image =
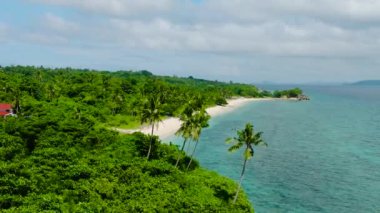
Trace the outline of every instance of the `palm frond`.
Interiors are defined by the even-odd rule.
[[[232,145],[228,150],[229,152],[233,152],[241,148],[243,144],[239,143]]]
[[[236,142],[235,138],[227,138],[225,141],[226,144],[230,144],[234,142]]]
[[[257,132],[255,135],[256,138],[261,138],[263,133],[264,132]]]
[[[268,144],[266,142],[262,141],[261,141],[256,145],[261,146],[269,147],[268,146]]]

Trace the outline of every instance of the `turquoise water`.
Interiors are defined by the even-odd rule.
[[[267,101],[250,103],[230,113],[212,118],[210,127],[204,130],[197,150],[196,157],[204,167],[218,172],[233,179],[238,180],[243,161],[241,153],[227,153],[228,146],[224,142],[227,137],[235,136],[235,129],[242,129],[246,122],[252,122],[257,130],[264,132],[264,138],[269,145],[268,147],[257,147],[255,156],[248,164],[243,186],[258,213],[277,212],[380,212],[380,87],[328,86],[324,87],[309,87],[303,88],[312,100],[307,102],[278,101]],[[179,139],[172,138],[177,144]]]

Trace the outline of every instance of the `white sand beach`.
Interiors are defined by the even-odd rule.
[[[227,113],[232,111],[250,102],[255,101],[261,101],[278,100],[280,99],[268,98],[243,98],[239,98],[231,99],[227,100],[228,105],[224,106],[217,106],[211,107],[206,110],[212,117]],[[163,139],[167,138],[175,134],[176,131],[180,128],[181,122],[178,118],[171,117],[173,118],[168,118],[159,123],[158,127],[154,131],[154,135],[156,135]],[[130,134],[136,132],[141,132],[145,134],[151,134],[151,125],[145,125],[138,129],[125,129],[115,128],[113,129],[121,133]]]

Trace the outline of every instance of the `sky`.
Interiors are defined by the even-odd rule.
[[[191,76],[213,80],[253,83],[267,82],[284,83],[317,83],[350,82],[368,79],[380,79],[380,0],[183,0],[2,0],[0,18],[0,65],[30,65],[52,67],[64,67],[85,68],[101,70],[147,70],[159,75]]]

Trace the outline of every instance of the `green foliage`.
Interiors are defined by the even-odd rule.
[[[264,90],[260,93],[260,97],[272,97],[273,95],[270,91]]]
[[[160,102],[162,111],[159,116],[171,115],[183,112],[187,102],[197,111],[204,106],[202,100],[207,100],[206,105],[214,105],[219,98],[226,98],[237,94],[231,89],[240,86],[202,80],[152,76],[148,71],[134,72],[98,72],[86,70],[62,69],[49,69],[41,67],[31,67],[13,66],[0,68],[0,102],[12,103],[17,109],[17,117],[0,118],[0,212],[7,212],[234,212],[249,212],[253,211],[249,202],[245,195],[241,196],[235,206],[231,205],[236,184],[232,181],[217,174],[200,168],[198,162],[194,160],[189,171],[183,172],[191,159],[179,151],[176,146],[169,144],[162,144],[158,138],[140,134],[122,135],[110,130],[110,126],[134,125],[140,120],[146,98],[162,96]],[[150,162],[145,159],[150,143],[152,148]],[[175,165],[178,154],[183,155],[177,169]],[[245,87],[255,90],[253,86],[241,85]]]
[[[227,105],[227,103],[226,99],[222,97],[218,97],[215,101],[216,105],[218,105],[222,106]]]
[[[184,139],[182,147],[180,151],[183,151],[187,141],[191,141],[198,142],[202,129],[209,126],[208,121],[210,117],[202,105],[202,100],[195,97],[194,101],[190,101],[185,107],[185,108],[180,116],[182,123],[180,127],[175,134],[182,137]],[[197,146],[196,145],[193,152],[191,155],[190,160],[188,164],[187,169],[189,169],[191,165],[193,159],[193,155]],[[177,159],[175,166],[177,167],[181,159],[182,155],[183,154],[179,153]]]
[[[102,211],[125,212],[177,211],[181,209],[185,211],[217,211],[229,208],[234,186],[233,182],[214,173],[195,168],[190,172],[182,172],[173,166],[178,149],[171,145],[158,145],[155,158],[150,161],[145,161],[144,152],[140,158],[140,146],[141,140],[149,140],[148,136],[137,134],[126,136],[113,136],[113,132],[104,129],[100,132],[96,130],[92,134],[100,136],[104,134],[111,135],[111,140],[102,146],[93,143],[85,144],[82,138],[77,138],[75,148],[67,148],[62,140],[62,146],[53,145],[49,147],[42,147],[38,146],[30,153],[25,153],[23,158],[9,162],[1,161],[0,168],[0,208],[5,212],[30,212],[53,211],[95,212]],[[240,200],[241,206],[237,211],[246,212],[252,211],[250,205],[246,198]],[[87,148],[92,145],[92,149]]]
[[[228,150],[228,151],[233,152],[239,149],[244,146],[245,146],[246,151],[244,153],[244,158],[245,160],[249,160],[254,154],[254,146],[262,145],[267,146],[267,145],[262,139],[262,132],[255,132],[252,124],[251,123],[247,123],[244,129],[240,130],[237,131],[237,137],[232,138],[228,138],[227,141],[229,143],[233,142],[234,143]]]
[[[262,139],[262,132],[255,132],[252,124],[251,123],[247,123],[244,129],[240,130],[237,131],[237,137],[227,139],[227,143],[231,143],[231,142],[235,143],[228,149],[228,151],[233,152],[243,147],[244,145],[245,149],[243,153],[244,158],[244,162],[238,187],[233,203],[235,204],[237,200],[240,191],[241,185],[245,171],[247,162],[249,160],[254,156],[254,146],[263,145],[267,146],[267,145]]]
[[[279,91],[277,90],[273,92],[273,97],[278,98],[284,97],[289,98],[296,98],[303,94],[303,91],[299,88],[294,88],[294,89]]]

